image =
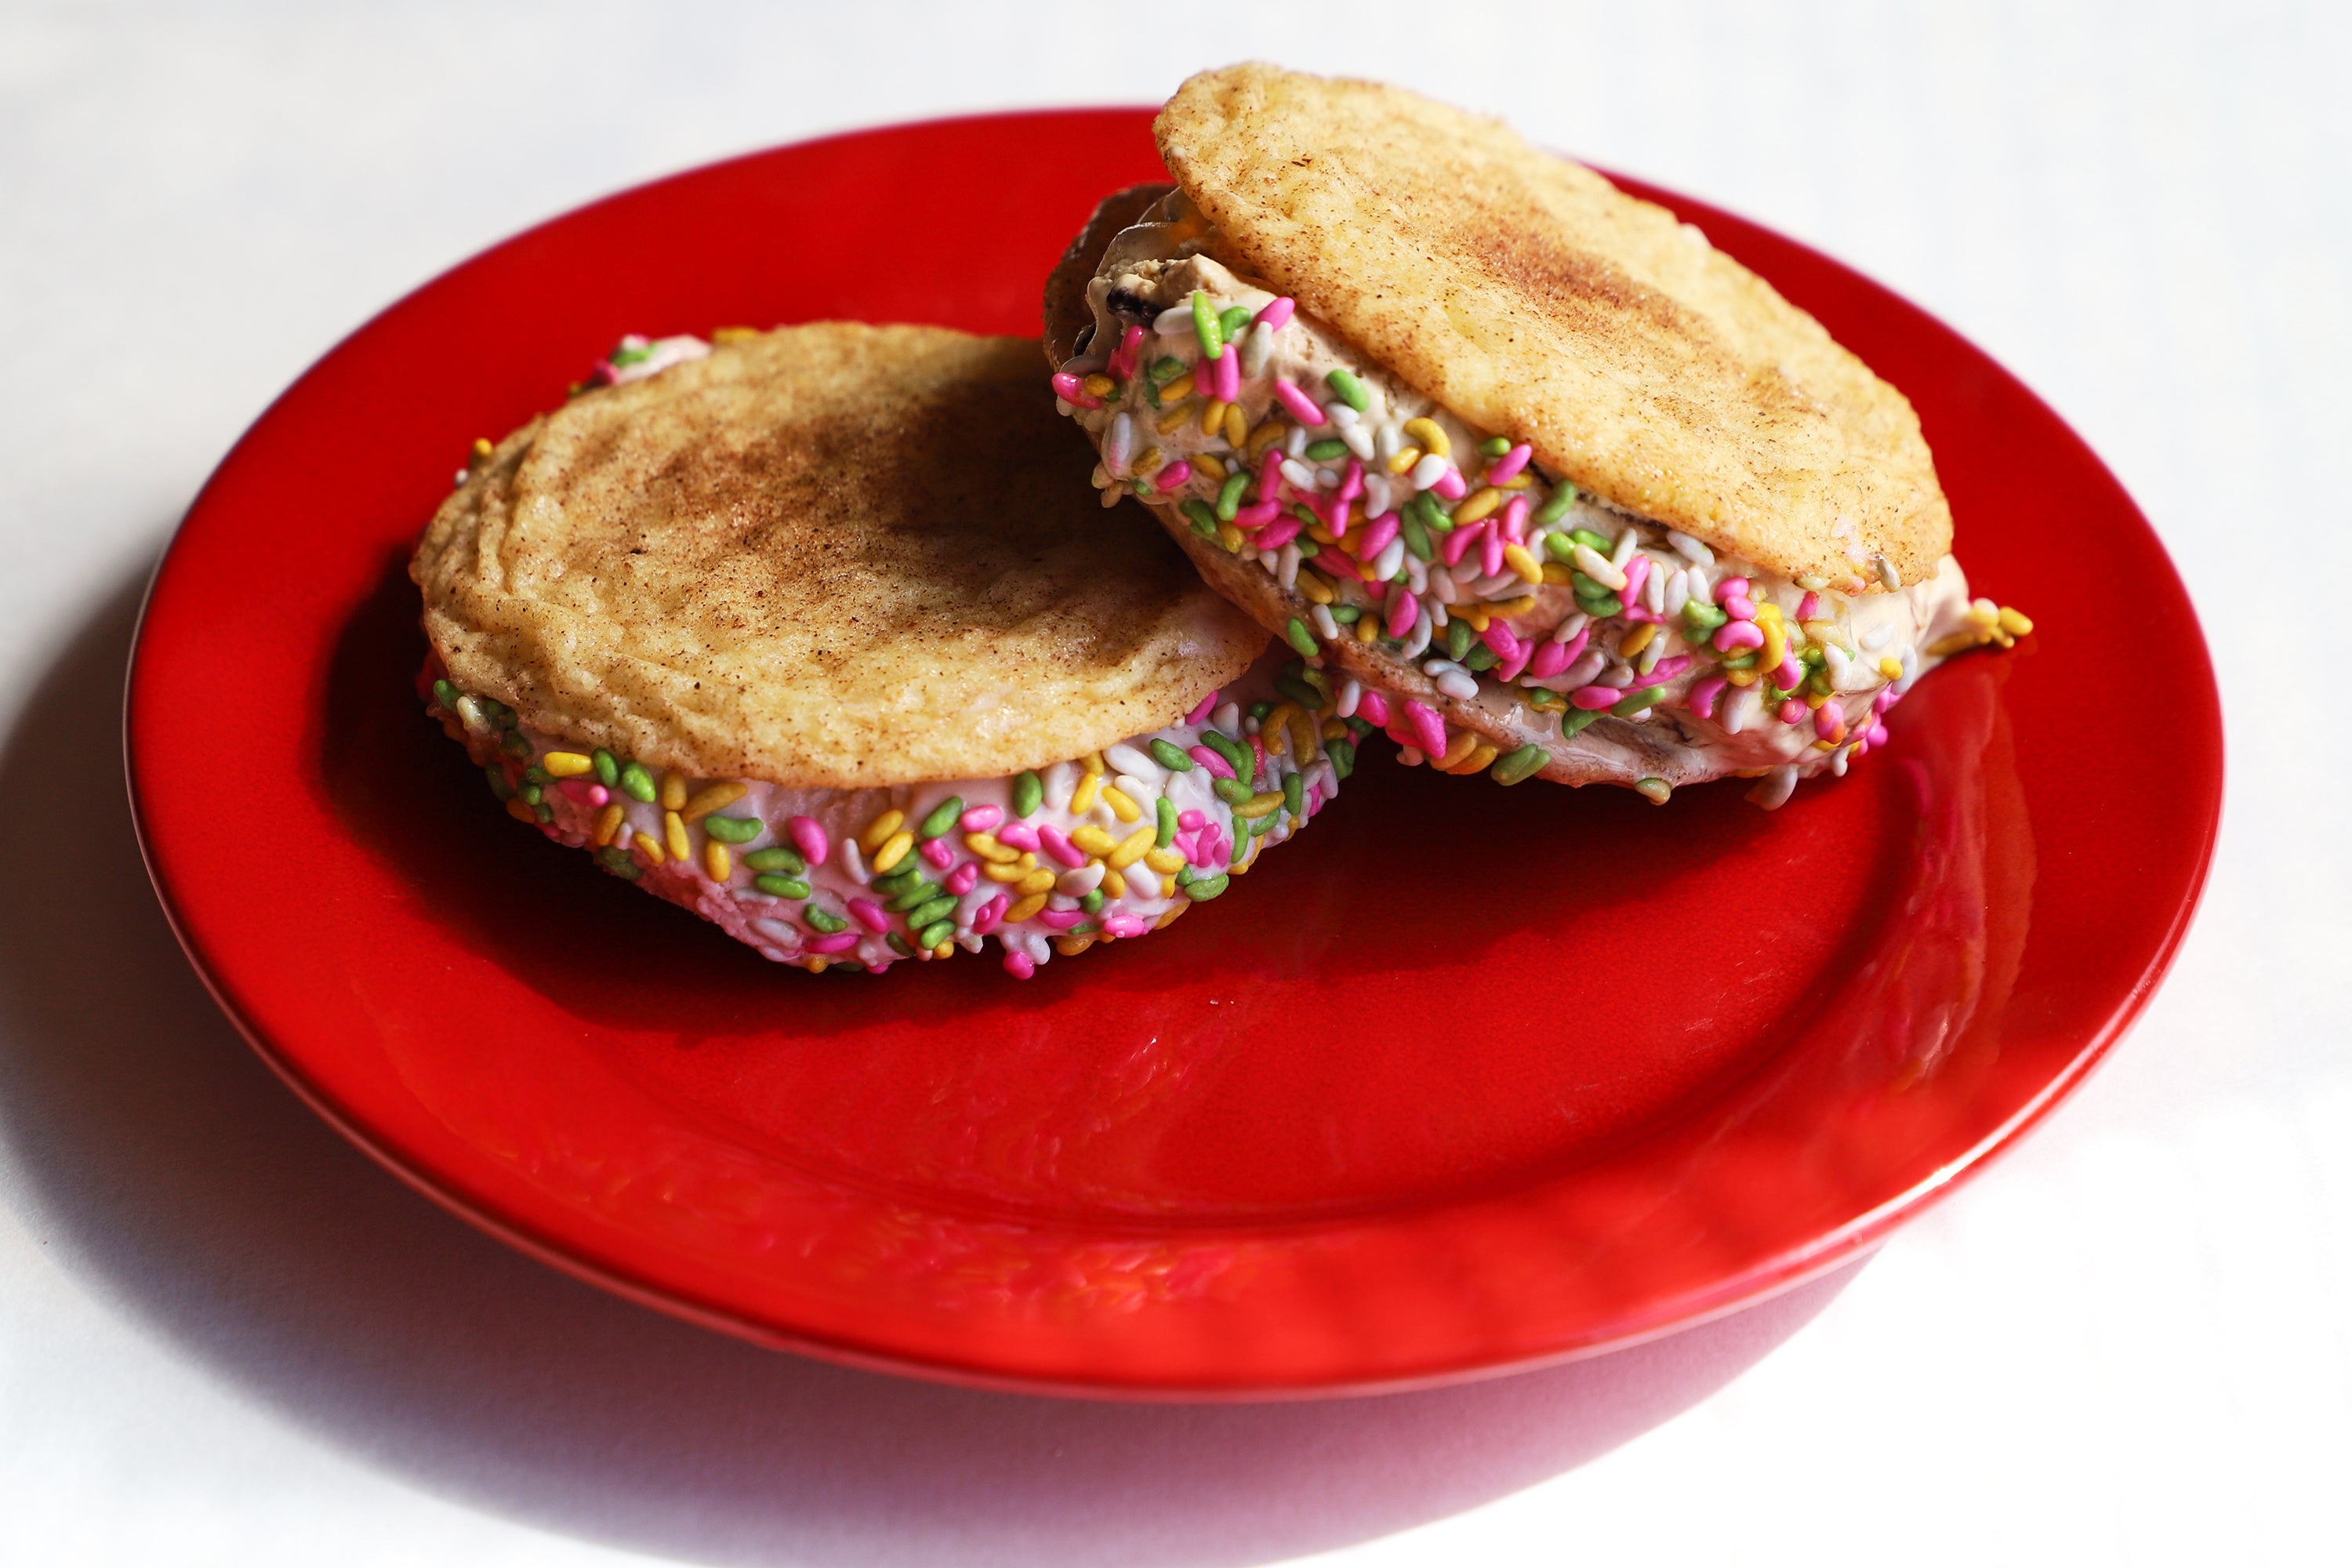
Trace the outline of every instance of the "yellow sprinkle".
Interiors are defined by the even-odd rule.
[[[1270,418],[1250,430],[1244,448],[1253,462],[1262,457],[1265,449],[1278,442],[1286,435],[1288,426],[1281,420]]]
[[[1386,464],[1387,472],[1391,475],[1402,475],[1409,471],[1417,464],[1423,454],[1419,447],[1408,446],[1400,449]]]
[[[1850,647],[1850,641],[1843,630],[1833,622],[1822,620],[1803,622],[1801,626],[1806,636],[1817,644],[1835,643]]]
[[[1930,658],[1947,658],[1978,645],[1976,636],[1968,632],[1957,632],[1940,639],[1926,650]],[[1897,662],[1899,675],[1899,661],[1882,660],[1882,669],[1886,662]]]
[[[2003,606],[1999,612],[1999,619],[2001,628],[2014,637],[2023,637],[2031,634],[2034,628],[2032,619],[2012,607]]]
[[[870,821],[858,838],[859,845],[871,855],[894,834],[899,830],[905,820],[904,813],[894,808],[879,814]]]
[[[1229,405],[1221,400],[1212,398],[1204,405],[1199,427],[1202,435],[1213,437],[1219,434],[1223,428]]]
[[[1805,696],[1804,700],[1807,707],[1816,711],[1829,700],[1825,694],[1811,693]]]
[[[1531,585],[1538,585],[1545,580],[1542,567],[1524,546],[1517,544],[1507,544],[1503,551],[1504,560],[1522,581]]]
[[[1183,401],[1192,395],[1195,384],[1194,373],[1187,371],[1161,387],[1160,395],[1161,406],[1168,407]]]
[[[1220,544],[1230,553],[1238,553],[1244,543],[1244,536],[1237,526],[1231,522],[1220,521],[1217,527],[1217,538]]]
[[[658,866],[664,863],[667,857],[660,843],[649,835],[641,831],[635,834],[634,841],[635,847],[646,856],[651,864]]]
[[[1294,710],[1288,721],[1293,740],[1292,754],[1303,767],[1319,753],[1317,726],[1312,714],[1303,710]]]
[[[708,786],[693,795],[685,804],[680,814],[685,821],[691,824],[717,810],[742,799],[749,793],[747,784],[738,782],[730,782]]]
[[[1144,826],[1137,830],[1117,845],[1106,858],[1107,867],[1113,871],[1120,871],[1140,859],[1154,847],[1156,826]]]
[[[684,807],[688,796],[688,781],[685,774],[672,771],[665,773],[659,791],[659,804],[665,811],[676,811]]]
[[[1177,904],[1156,921],[1153,927],[1154,931],[1162,930],[1176,921],[1191,905],[1191,900]]]
[[[1146,448],[1133,462],[1130,471],[1138,474],[1148,475],[1155,474],[1165,465],[1167,460],[1163,452],[1157,446]]]
[[[761,335],[758,329],[743,326],[726,326],[717,328],[712,331],[712,343],[720,345],[751,340]]]
[[[1453,774],[1465,776],[1481,772],[1487,768],[1500,753],[1500,748],[1494,743],[1480,742],[1463,761],[1443,771]]]
[[[1654,623],[1644,623],[1627,634],[1621,642],[1618,649],[1619,657],[1630,659],[1641,653],[1654,637],[1657,628]]]
[[[1092,856],[1108,856],[1117,847],[1117,842],[1102,827],[1085,824],[1069,834],[1070,842],[1076,847]]]
[[[1229,471],[1223,461],[1213,455],[1206,452],[1197,454],[1191,459],[1193,468],[1213,484],[1222,484]]]
[[[1003,864],[984,861],[982,867],[982,874],[991,880],[999,883],[1014,883],[1024,879],[1029,873],[1016,864]]]
[[[611,844],[625,819],[625,809],[615,801],[604,807],[597,817],[592,838],[594,847],[603,847]]]
[[[1127,794],[1113,785],[1105,784],[1101,790],[1102,798],[1109,805],[1116,818],[1122,823],[1134,822],[1141,816],[1139,807]]]
[[[1495,618],[1508,619],[1527,614],[1536,605],[1535,595],[1524,595],[1511,599],[1486,603],[1483,607],[1486,614]]]
[[[1778,605],[1769,599],[1759,599],[1755,602],[1756,620],[1759,626],[1769,625],[1779,625],[1782,623],[1782,616]]]
[[[1100,887],[1108,899],[1123,899],[1127,892],[1127,882],[1121,872],[1107,868]]]
[[[1519,491],[1528,489],[1533,482],[1532,475],[1525,468],[1508,479],[1495,482],[1496,488],[1508,491]]]
[[[1073,815],[1083,814],[1091,808],[1101,784],[1101,775],[1097,772],[1089,771],[1081,780],[1072,795],[1069,809]]]
[[[1573,568],[1566,563],[1546,562],[1541,566],[1541,580],[1547,585],[1571,585]]]
[[[1320,738],[1325,741],[1336,740],[1349,734],[1349,726],[1342,721],[1335,717],[1324,721],[1319,731]]]
[[[1735,687],[1748,687],[1754,684],[1758,677],[1755,668],[1747,669],[1731,669],[1725,672],[1727,679]]]
[[[1056,875],[1050,868],[1038,868],[1026,872],[1014,889],[1025,898],[1030,896],[1042,897],[1052,890],[1056,881]]]
[[[1902,663],[1898,657],[1892,655],[1881,657],[1878,665],[1879,673],[1885,679],[1891,680],[1900,679],[1903,672]]]
[[[1088,775],[1102,774],[1107,769],[1107,764],[1100,752],[1094,752],[1087,754],[1079,760],[1083,772]]]
[[[1988,628],[1999,625],[2000,617],[1999,606],[1987,602],[1972,602],[1962,610],[1962,618],[1974,625]]]
[[[579,776],[591,771],[593,765],[592,758],[581,753],[567,752],[550,752],[541,759],[540,764],[552,777],[562,778]]]
[[[1425,452],[1443,458],[1451,457],[1450,439],[1435,423],[1427,417],[1419,417],[1406,422],[1402,427],[1403,434],[1419,443]]]
[[[1328,605],[1335,602],[1337,596],[1330,585],[1314,573],[1303,570],[1297,575],[1297,584],[1302,595],[1314,604]]]
[[[914,837],[911,831],[902,830],[892,835],[874,855],[871,864],[873,870],[878,873],[886,873],[895,868],[911,849],[914,843]]]
[[[1066,957],[1073,957],[1084,952],[1095,943],[1096,938],[1091,935],[1076,936],[1058,936],[1052,939],[1053,945],[1059,953]]]
[[[932,958],[943,960],[951,956],[955,950],[953,939],[946,939],[929,951]]]
[[[670,856],[682,861],[689,859],[691,853],[691,845],[680,815],[675,809],[664,812],[664,831],[666,846]]]
[[[1778,668],[1786,658],[1788,649],[1785,629],[1777,618],[1767,621],[1759,612],[1757,622],[1761,626],[1764,641],[1759,655],[1758,668],[1769,670]]]
[[[822,974],[830,967],[832,961],[829,957],[822,955],[814,955],[804,960],[804,965],[808,973],[814,974]]]
[[[519,821],[534,826],[539,825],[536,814],[530,805],[517,796],[509,800],[505,805],[508,814]]]
[[[1039,868],[1035,853],[1024,851],[1016,863],[1019,868],[1025,873]]]
[[[1046,890],[1039,889],[1023,898],[1006,911],[1003,924],[1015,924],[1032,918],[1045,906],[1048,895]],[[1052,879],[1048,875],[1048,887]]]
[[[1319,521],[1308,526],[1307,530],[1307,535],[1321,545],[1333,545],[1339,542],[1327,527]]]
[[[718,839],[707,839],[704,847],[704,863],[711,880],[720,883],[728,881],[731,873],[731,858],[728,847]]]
[[[1283,805],[1284,797],[1279,791],[1257,793],[1248,801],[1234,808],[1235,816],[1243,819],[1256,820],[1264,817]]]
[[[1239,405],[1227,405],[1223,424],[1223,433],[1229,445],[1239,450],[1244,445],[1248,434],[1246,416]]]
[[[1189,421],[1191,415],[1189,407],[1179,406],[1163,416],[1156,424],[1157,432],[1163,436],[1171,435]]]
[[[1097,398],[1108,397],[1117,390],[1116,384],[1106,374],[1097,373],[1087,376],[1081,384],[1086,392]]]
[[[1462,526],[1479,521],[1496,510],[1504,500],[1504,491],[1488,485],[1475,492],[1460,504],[1453,515],[1455,525]]]
[[[984,860],[999,864],[1012,864],[1018,859],[1019,852],[997,840],[992,834],[982,832],[970,832],[965,835],[963,841],[968,848]]]
[[[1142,858],[1144,864],[1154,871],[1171,875],[1180,870],[1185,862],[1182,852],[1171,847],[1166,848],[1153,848],[1147,850]]]
[[[1381,616],[1368,609],[1360,618],[1355,626],[1356,639],[1362,644],[1369,644],[1377,640],[1381,634],[1382,624]]]
[[[1478,742],[1476,733],[1466,729],[1452,732],[1445,752],[1433,762],[1439,771],[1448,771],[1460,763],[1475,749]]]
[[[495,446],[487,438],[478,437],[474,442],[471,448],[472,455],[478,458],[490,457],[495,451]]]
[[[1286,727],[1290,716],[1297,711],[1296,705],[1286,700],[1271,709],[1261,721],[1260,738],[1269,754],[1278,756],[1286,754],[1288,748],[1288,731]]]

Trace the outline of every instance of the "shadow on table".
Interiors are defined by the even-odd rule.
[[[968,1392],[847,1370],[751,1347],[632,1306],[534,1263],[439,1212],[350,1147],[277,1083],[214,1006],[173,942],[139,863],[122,791],[119,700],[138,595],[126,588],[87,626],[33,695],[0,760],[0,814],[11,824],[16,888],[0,923],[0,1131],[56,1242],[96,1287],[313,1431],[428,1489],[544,1528],[644,1551],[719,1563],[1248,1563],[1333,1548],[1459,1512],[1579,1466],[1703,1399],[1792,1334],[1843,1288],[1853,1267],[1731,1318],[1608,1357],[1460,1388],[1357,1400],[1236,1406],[1124,1406]]]

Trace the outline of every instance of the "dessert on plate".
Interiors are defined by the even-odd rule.
[[[1885,714],[1940,658],[2031,631],[2025,617],[1970,594],[1952,551],[1952,519],[1912,405],[1811,319],[1675,216],[1486,120],[1391,87],[1244,65],[1192,77],[1165,106],[1154,128],[1173,182],[1108,195],[1048,282],[1045,344],[1059,406],[1092,437],[1103,504],[1131,495],[1150,507],[1209,581],[1336,683],[1339,713],[1385,728],[1412,761],[1454,773],[1629,784],[1662,803],[1674,786],[1737,773],[1758,779],[1750,797],[1777,807],[1802,777],[1846,767],[1885,737]]]
[[[468,750],[510,815],[780,961],[814,970],[940,959],[994,942],[1016,975],[1096,942],[1144,935],[1209,899],[1328,802],[1352,766],[1355,729],[1332,717],[1326,679],[1213,592],[1150,526],[1104,528],[1086,482],[1086,454],[1066,437],[1034,369],[1036,343],[928,327],[824,323],[701,339],[625,340],[579,396],[477,453],[411,561],[432,653],[420,684],[430,710]]]

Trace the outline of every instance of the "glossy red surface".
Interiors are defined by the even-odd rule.
[[[2013,655],[1957,660],[1894,714],[1892,746],[1768,816],[1717,784],[1655,809],[1628,792],[1439,779],[1371,755],[1337,806],[1217,904],[1163,933],[1055,964],[1024,986],[982,960],[816,978],[772,965],[510,822],[410,696],[421,646],[402,562],[469,445],[544,408],[617,336],[839,316],[1033,333],[1043,275],[1101,192],[1158,172],[1143,110],[1021,115],[896,128],[760,153],[627,192],[522,235],[430,283],[340,344],[257,422],[194,506],[153,585],[130,689],[131,774],[146,854],[176,929],[224,1005],[298,1091],[389,1166],[454,1209],[558,1265],[708,1324],[826,1355],[967,1381],[1137,1395],[1243,1395],[1393,1386],[1489,1372],[1636,1340],[1732,1307],[1848,1258],[2014,1137],[2074,1084],[2145,1004],[2189,922],[2215,833],[2221,771],[2218,703],[2189,602],[2151,531],[2098,460],[2022,385],[1934,320],[1832,261],[1727,215],[1654,191],[1823,321],[1921,407],[1979,588],[2032,612],[2041,629]],[[2154,623],[2170,647],[2163,723],[2148,724],[2136,648]],[[2089,560],[2109,591],[2062,595],[2048,562]]]

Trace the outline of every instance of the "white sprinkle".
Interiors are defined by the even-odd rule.
[[[1120,773],[1116,775],[1112,783],[1141,808],[1150,809],[1158,799],[1160,792],[1156,781],[1149,780],[1131,773]]]
[[[1101,452],[1103,465],[1111,475],[1124,477],[1133,455],[1133,424],[1129,414],[1121,412],[1113,418],[1106,433]]]
[[[1341,631],[1328,606],[1318,604],[1311,605],[1309,618],[1319,637],[1328,642],[1335,642],[1340,639]]]
[[[1100,884],[1107,869],[1103,862],[1096,860],[1079,868],[1064,871],[1057,877],[1055,886],[1060,894],[1073,898],[1082,898]]]
[[[1516,574],[1507,573],[1492,575],[1479,574],[1471,579],[1466,584],[1474,599],[1487,600],[1501,597],[1516,597],[1523,585]]]
[[[1918,678],[1921,667],[1919,654],[1916,645],[1906,645],[1901,650],[1900,658],[1903,674],[1894,685],[1898,692],[1906,692]]]
[[[1154,320],[1153,328],[1155,334],[1165,337],[1176,337],[1192,335],[1196,331],[1194,314],[1188,300],[1185,304],[1171,308],[1160,313]]]
[[[1367,427],[1359,425],[1341,431],[1340,437],[1354,456],[1364,462],[1372,462],[1375,449],[1371,434]]]
[[[1306,427],[1294,424],[1288,431],[1283,441],[1283,449],[1287,456],[1293,458],[1302,458],[1306,448],[1309,442]]]
[[[1428,565],[1417,557],[1408,555],[1403,564],[1407,576],[1407,586],[1417,595],[1426,592],[1429,584]]]
[[[1809,592],[1820,592],[1828,586],[1828,580],[1817,574],[1810,574],[1797,578],[1797,584],[1800,588]]]
[[[1045,772],[1043,781],[1046,804],[1057,810],[1066,810],[1073,795],[1079,771],[1076,763],[1064,760],[1054,764]]]
[[[467,482],[469,477],[469,470],[462,468],[455,470],[453,480],[455,486],[461,487]],[[1066,413],[1066,408],[1063,408],[1063,412]],[[1057,399],[1057,405],[1062,400]]]
[[[1664,575],[1654,558],[1651,571],[1647,574],[1643,591],[1643,603],[1653,615],[1663,613],[1665,592]]]
[[[1442,671],[1433,673],[1432,678],[1439,691],[1456,700],[1468,700],[1477,697],[1478,688],[1475,678],[1465,668],[1446,661],[1431,661],[1432,666],[1444,662],[1447,667]]]
[[[1883,584],[1890,591],[1899,591],[1903,584],[1899,572],[1893,563],[1882,556],[1878,563],[1878,574]]]
[[[1849,743],[1838,748],[1832,755],[1830,769],[1832,776],[1841,778],[1846,775],[1853,744]]]
[[[1385,475],[1367,474],[1364,480],[1364,503],[1368,516],[1376,517],[1385,515],[1392,509],[1393,501],[1391,480]]]
[[[1573,565],[1580,571],[1614,592],[1622,592],[1627,584],[1628,579],[1613,562],[1604,558],[1589,545],[1578,543],[1572,552]]]
[[[1701,566],[1694,565],[1687,572],[1689,597],[1704,605],[1711,605],[1713,601],[1713,587],[1706,572]]]
[[[1379,553],[1371,564],[1371,576],[1379,581],[1390,581],[1402,567],[1406,555],[1405,542],[1401,535],[1392,539]]]
[[[1278,555],[1276,552],[1269,550],[1259,550],[1255,552],[1258,563],[1265,570],[1270,573],[1276,570]]]
[[[1705,543],[1679,531],[1668,530],[1667,538],[1670,545],[1678,553],[1696,565],[1712,565],[1714,562],[1713,552]]]
[[[861,850],[854,837],[845,837],[840,840],[841,858],[843,868],[854,882],[862,886],[870,881],[870,873],[866,868]]]
[[[1301,461],[1294,458],[1281,462],[1279,469],[1281,474],[1295,489],[1308,489],[1316,487],[1316,472]]]
[[[1895,633],[1895,626],[1890,622],[1876,626],[1861,638],[1861,646],[1864,651],[1875,652],[1885,647]]]
[[[1421,764],[1426,760],[1423,753],[1417,747],[1406,746],[1400,748],[1396,755],[1396,759],[1400,765],[1412,766]]]
[[[1451,468],[1450,460],[1433,454],[1428,454],[1422,458],[1410,472],[1409,478],[1415,490],[1425,490],[1440,481]]]
[[[1551,637],[1552,642],[1564,645],[1570,641],[1590,624],[1590,616],[1582,611],[1573,612],[1556,627]]]
[[[755,917],[749,921],[752,928],[780,945],[798,945],[798,931],[788,923],[766,917]]]
[[[1342,479],[1339,469],[1328,468],[1319,468],[1314,471],[1316,488],[1326,490],[1336,489]]]
[[[1613,662],[1611,668],[1594,678],[1590,683],[1622,689],[1631,687],[1634,679],[1633,671],[1630,666],[1622,662]]]
[[[1244,334],[1241,343],[1242,368],[1245,376],[1255,377],[1262,373],[1274,347],[1275,334],[1269,323],[1259,322]]]
[[[1647,676],[1658,662],[1664,649],[1666,639],[1663,637],[1654,636],[1642,651],[1637,661],[1637,668],[1642,675]]]
[[[1678,569],[1666,575],[1664,592],[1663,614],[1678,616],[1689,596],[1689,574],[1687,569]]]
[[[1119,773],[1157,783],[1166,775],[1156,762],[1138,749],[1123,742],[1106,748],[1104,753],[1106,762]]]
[[[1449,605],[1457,601],[1458,587],[1451,571],[1439,564],[1428,576],[1428,588],[1440,605]]]
[[[1115,507],[1124,497],[1126,492],[1121,487],[1114,486],[1104,489],[1099,493],[1100,505],[1106,509]]]
[[[1425,606],[1417,617],[1412,631],[1401,648],[1399,657],[1408,662],[1418,658],[1429,647],[1434,630],[1434,626],[1430,610]]]
[[[1276,574],[1279,584],[1286,591],[1295,586],[1298,568],[1302,556],[1296,542],[1284,545],[1276,561]]]
[[[1607,662],[1606,656],[1601,649],[1589,648],[1557,678],[1558,683],[1563,689],[1571,689],[1591,683]]]
[[[1403,441],[1401,426],[1393,422],[1382,422],[1379,427],[1376,437],[1376,448],[1380,460],[1384,464],[1402,449]]]
[[[1055,407],[1057,415],[1067,417],[1074,412],[1075,406],[1066,400],[1057,395],[1055,399]]]
[[[1327,411],[1327,418],[1344,434],[1349,429],[1358,426],[1362,416],[1351,406],[1342,401],[1335,401]]]
[[[1236,702],[1228,701],[1219,705],[1211,714],[1211,725],[1232,738],[1241,735],[1241,710]]]
[[[1748,798],[1766,811],[1776,810],[1789,799],[1798,781],[1797,768],[1792,763],[1776,768],[1763,780],[1759,781],[1748,794]]]
[[[1641,541],[1638,530],[1629,527],[1621,533],[1616,542],[1610,559],[1610,563],[1621,569],[1628,563],[1635,551],[1640,547]]]
[[[1727,703],[1718,710],[1722,726],[1727,735],[1738,735],[1757,717],[1761,704],[1760,688],[1750,686],[1737,689]]]
[[[1360,700],[1361,689],[1360,682],[1351,678],[1343,680],[1338,691],[1335,706],[1336,716],[1344,719],[1354,716]]]

